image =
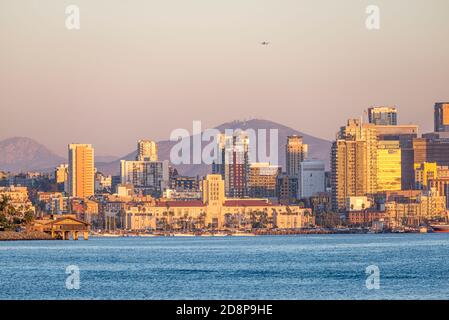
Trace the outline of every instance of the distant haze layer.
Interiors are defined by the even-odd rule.
[[[60,156],[66,156],[67,144],[73,142],[92,143],[98,155],[120,156],[129,152],[138,139],[168,140],[171,130],[178,128],[192,129],[192,120],[201,120],[204,129],[235,119],[269,119],[308,134],[330,140],[348,117],[360,117],[370,105],[397,105],[399,112],[399,123],[419,123],[421,132],[432,130],[434,102],[449,100],[449,18],[449,0],[375,0],[380,9],[380,30],[370,30],[365,27],[366,7],[374,3],[370,0],[284,0],[235,0],[221,1],[199,0],[114,0],[104,1],[76,0],[80,11],[80,30],[67,30],[65,8],[75,2],[63,0],[1,0],[0,5],[0,140],[16,136],[30,137],[44,144]]]

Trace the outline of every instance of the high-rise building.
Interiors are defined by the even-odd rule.
[[[56,168],[55,173],[55,180],[59,190],[61,191],[68,192],[69,188],[68,187],[68,165],[66,164],[61,164]]]
[[[446,196],[446,208],[449,208],[449,166],[437,166],[436,176],[433,177],[427,176],[427,190],[436,190],[437,196]],[[420,180],[424,181],[424,178]],[[419,181],[416,182],[419,184]]]
[[[225,201],[224,181],[221,175],[217,174],[208,174],[202,182],[202,195],[203,193],[202,199],[204,204],[218,207],[222,205]]]
[[[321,160],[306,160],[300,163],[299,176],[299,198],[306,198],[311,197],[319,193],[325,192],[325,163]]]
[[[299,185],[297,176],[291,176],[284,173],[277,176],[276,193],[280,204],[291,204],[296,202],[298,198],[298,187]]]
[[[132,184],[136,193],[140,193],[144,195],[150,195],[156,197],[160,197],[165,188],[167,188],[169,184],[169,165],[168,161],[133,161],[121,160],[120,174],[121,176],[121,184]]]
[[[368,109],[368,113],[369,123],[377,125],[397,125],[397,109],[394,107],[380,106],[376,106],[378,107],[372,107]]]
[[[376,125],[375,127],[378,140],[386,140],[399,141],[401,152],[401,186],[402,190],[410,190],[414,188],[414,154],[413,141],[418,135],[418,125],[404,125],[386,126]]]
[[[139,161],[158,161],[158,147],[156,142],[149,140],[139,140],[137,144],[137,155],[136,160]]]
[[[401,190],[401,150],[399,141],[391,140],[378,140],[377,161],[377,191],[379,192]]]
[[[334,210],[346,210],[347,198],[351,196],[363,196],[377,192],[377,138],[375,126],[371,124],[362,124],[361,121],[354,119],[349,119],[347,126],[341,128],[332,146],[331,157],[332,203]]]
[[[308,145],[303,143],[303,138],[300,136],[295,135],[287,137],[286,152],[286,173],[291,176],[295,175],[298,176],[299,172],[300,163],[307,158],[308,150]]]
[[[68,157],[69,161],[68,168],[68,190],[71,197],[87,198],[88,197],[94,195],[94,186],[95,188],[94,179],[95,172],[94,163],[94,150],[91,144],[69,144],[68,149]]]
[[[437,132],[449,132],[449,102],[444,102],[446,103],[436,103],[434,109],[434,131]]]
[[[449,166],[440,166],[435,163],[423,162],[425,163],[415,164],[415,188],[419,190],[430,190],[431,187],[438,187],[438,184],[432,183],[430,182],[437,182],[435,181],[441,182],[449,180]]]
[[[444,134],[437,133],[435,134],[423,134],[423,138],[417,138],[413,139],[414,161],[415,164],[419,164],[425,162],[435,162],[441,166],[449,166],[449,138],[445,136],[445,131]]]
[[[244,131],[238,131],[232,135],[220,134],[218,137],[218,159],[213,163],[212,168],[213,174],[220,174],[224,180],[225,186],[225,193],[227,197],[234,198],[243,198],[248,196],[249,192],[248,186],[249,174],[249,135]]]
[[[281,169],[279,166],[271,165],[268,163],[252,163],[250,166],[249,181],[248,185],[249,189],[249,193],[250,197],[257,198],[272,198],[276,196],[276,190],[277,176],[281,173]]]

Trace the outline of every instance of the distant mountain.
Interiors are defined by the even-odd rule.
[[[20,172],[25,171],[47,171],[62,163],[66,163],[67,160],[57,155],[41,144],[29,138],[17,137],[0,141],[0,171]],[[278,129],[278,147],[279,164],[284,167],[285,163],[285,145],[288,135],[298,135],[303,136],[305,143],[309,144],[309,158],[321,159],[325,161],[327,170],[329,167],[329,162],[331,142],[312,136],[306,134],[296,130],[274,122],[266,120],[253,119],[248,121],[236,121],[225,123],[215,128],[222,132],[226,129],[240,129],[245,130],[252,129],[256,130],[263,129],[267,129],[267,137],[270,129]],[[95,161],[95,165],[100,172],[114,175],[119,174],[120,166],[120,160],[133,160],[136,156],[136,151],[134,151],[120,158],[109,156],[96,156]],[[211,172],[210,166],[202,164],[184,165],[175,166],[179,173],[183,175],[195,176],[198,175],[202,176]],[[169,160],[170,156],[170,150],[177,142],[165,140],[158,142],[159,156],[160,160]],[[202,142],[203,147],[211,142]]]
[[[278,129],[278,147],[279,164],[284,167],[285,163],[285,144],[289,135],[299,135],[303,137],[305,143],[309,144],[309,158],[321,159],[325,161],[327,171],[329,168],[329,163],[331,142],[326,140],[309,135],[296,130],[274,122],[266,120],[252,119],[254,120],[227,122],[215,128],[222,132],[226,129],[240,129],[244,130],[251,129],[257,130],[266,128],[268,137],[268,129]],[[96,166],[98,170],[106,174],[119,174],[120,160],[133,160],[136,156],[136,150],[113,162],[96,162]],[[210,166],[202,164],[192,164],[188,165],[178,165],[176,168],[180,174],[192,176],[200,175],[201,176],[211,172]],[[170,156],[170,150],[177,142],[165,140],[158,142],[159,156],[159,160],[169,160]],[[210,142],[202,142],[203,146]]]
[[[120,158],[116,156],[102,155],[95,155],[95,162],[112,162],[119,159]]]
[[[0,170],[14,172],[35,171],[33,170],[39,171],[54,167],[65,161],[65,159],[57,155],[41,144],[32,139],[24,137],[14,137],[0,141]]]

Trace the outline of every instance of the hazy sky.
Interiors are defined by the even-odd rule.
[[[64,156],[69,142],[93,143],[97,154],[120,156],[132,150],[138,138],[167,139],[174,128],[192,128],[192,120],[202,120],[205,128],[236,119],[262,118],[276,121],[315,136],[331,139],[348,117],[359,117],[366,108],[375,104],[398,105],[400,123],[418,123],[422,132],[432,130],[434,101],[449,101],[449,0],[220,0],[70,0],[0,0],[0,139],[15,136],[30,136]],[[365,28],[366,8],[371,3],[381,8],[381,29],[371,32]],[[65,26],[65,9],[71,3],[80,7],[81,29],[69,31]],[[259,44],[264,40],[272,42],[267,47]]]

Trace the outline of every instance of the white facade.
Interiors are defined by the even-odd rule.
[[[347,198],[347,207],[349,211],[361,211],[369,208],[373,205],[371,201],[368,197],[364,196],[352,196]]]
[[[160,196],[169,183],[169,164],[167,160],[163,161],[130,161],[122,160],[120,173],[121,175],[121,184],[132,184],[136,193],[140,192],[145,195],[151,195]]]
[[[318,193],[325,192],[325,166],[324,161],[318,160],[307,160],[300,163],[299,170],[299,184],[298,188],[299,198],[305,198],[313,196]]]

